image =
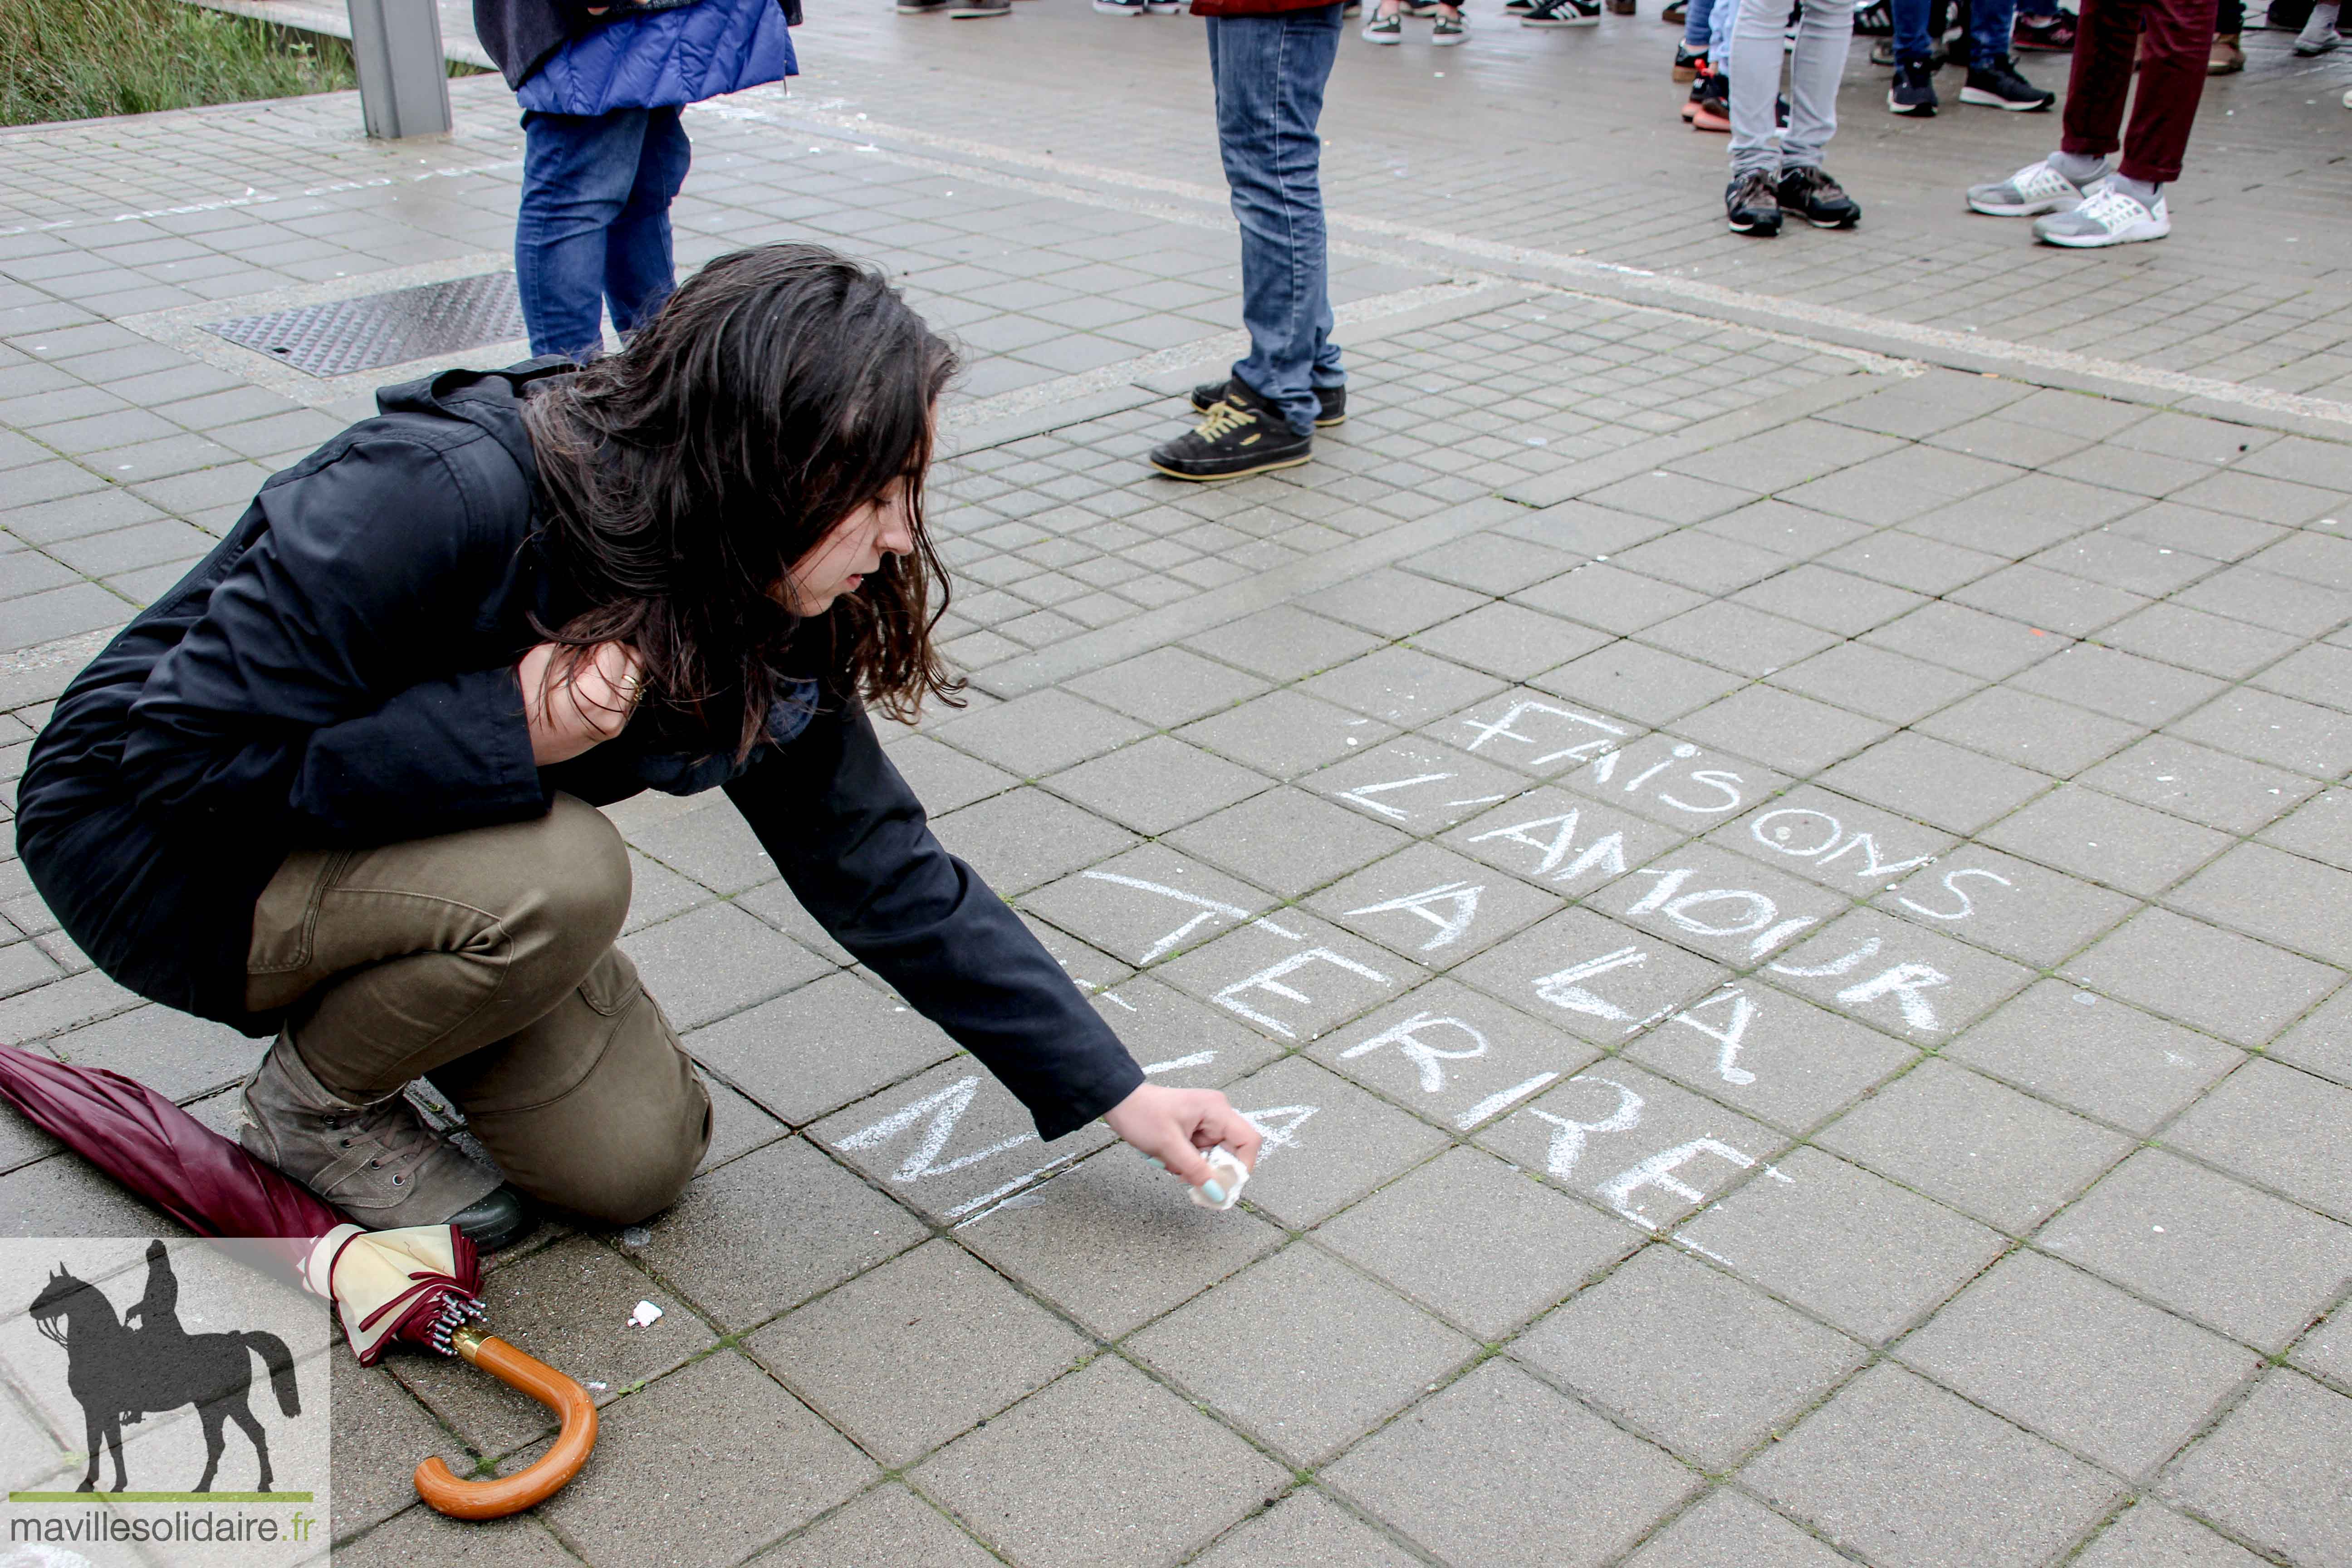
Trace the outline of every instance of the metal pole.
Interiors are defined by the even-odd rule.
[[[436,0],[347,0],[366,132],[371,137],[390,138],[445,134],[453,128]]]

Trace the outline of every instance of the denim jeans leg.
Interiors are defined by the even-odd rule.
[[[1935,41],[1931,36],[1931,0],[1893,0],[1894,47],[1898,59],[1924,59],[1931,53]]]
[[[1243,316],[1252,347],[1231,373],[1278,409],[1294,433],[1311,432],[1317,407],[1315,388],[1343,384],[1339,349],[1329,342],[1334,321],[1328,298],[1327,239],[1319,183],[1319,113],[1343,25],[1337,3],[1292,12],[1206,19],[1221,153],[1242,236]]]
[[[609,229],[625,208],[636,180],[648,111],[634,108],[590,117],[527,112],[523,118],[526,143],[522,187],[517,216],[515,249],[518,289],[534,354],[564,354],[585,360],[601,348]]]
[[[625,335],[655,313],[676,287],[669,208],[684,182],[692,152],[677,107],[649,110],[635,181],[625,205],[610,226],[605,258],[604,289],[616,330]]]
[[[1685,49],[1693,52],[1706,51],[1708,47],[1715,0],[1688,0],[1683,44]]]
[[[1851,0],[1804,0],[1790,70],[1790,122],[1781,140],[1781,168],[1821,167],[1827,144],[1836,133],[1836,94],[1850,49],[1853,10]]]
[[[1970,0],[1970,68],[1985,69],[2011,52],[2014,20],[2018,10],[2017,0]]]

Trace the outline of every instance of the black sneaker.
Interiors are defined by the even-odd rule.
[[[1535,0],[1506,0],[1503,9],[1509,14],[1524,14],[1532,8]]]
[[[898,15],[945,15],[949,0],[897,0],[896,10]]]
[[[1684,26],[1686,22],[1686,0],[1669,0],[1668,4],[1661,10],[1660,18],[1663,23],[1674,26]]]
[[[1202,424],[1193,431],[1152,449],[1149,459],[1152,467],[1169,477],[1196,481],[1247,476],[1305,464],[1312,456],[1312,436],[1293,434],[1272,407],[1242,384],[1234,382],[1205,412]]]
[[[1672,79],[1678,83],[1693,81],[1708,64],[1708,51],[1704,48],[1694,50],[1683,44],[1677,43],[1672,68]]]
[[[1011,15],[1012,0],[949,0],[947,14],[951,19],[982,19]]]
[[[1780,211],[1803,218],[1820,228],[1848,228],[1856,226],[1862,214],[1858,205],[1832,176],[1817,166],[1793,166],[1783,171],[1774,191]]]
[[[1571,27],[1598,26],[1602,8],[1597,0],[1535,0],[1520,19],[1521,25],[1528,27]]]
[[[2049,110],[2055,101],[2055,93],[2037,88],[2017,70],[2010,55],[1998,56],[1989,67],[1969,69],[1959,96],[1961,102],[2014,111],[2040,111]]]
[[[1895,115],[1923,118],[1934,116],[1937,111],[1938,100],[1934,83],[1935,71],[1931,63],[1923,59],[1898,60],[1887,97],[1887,108]]]
[[[1894,27],[1890,0],[1870,0],[1869,4],[1861,6],[1855,11],[1853,31],[1856,36],[1877,37],[1891,37]]]
[[[1726,206],[1729,227],[1733,232],[1762,237],[1777,236],[1781,225],[1781,216],[1772,180],[1759,171],[1735,178],[1726,189]]]
[[[1347,393],[1344,385],[1315,388],[1318,406],[1315,423],[1318,428],[1332,427],[1343,423],[1347,417]],[[1229,381],[1197,384],[1189,395],[1192,407],[1205,414],[1215,403],[1227,398],[1235,383]]]

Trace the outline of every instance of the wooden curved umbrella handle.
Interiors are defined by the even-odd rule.
[[[469,1362],[554,1410],[562,1419],[562,1431],[548,1451],[527,1468],[511,1475],[484,1481],[457,1479],[437,1455],[418,1465],[413,1479],[418,1495],[432,1508],[453,1518],[478,1521],[504,1517],[536,1505],[566,1485],[582,1467],[597,1439],[598,1417],[594,1404],[578,1383],[499,1338],[469,1327],[452,1335],[453,1347]]]

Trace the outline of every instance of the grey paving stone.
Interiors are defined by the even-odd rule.
[[[1927,603],[1864,637],[1867,643],[1990,679],[2001,679],[2025,669],[2072,645],[2066,637],[1940,598]]]
[[[1772,675],[1772,684],[1892,723],[1909,724],[1969,695],[1982,684],[1973,678],[1883,648],[1849,641]]]
[[[1643,629],[1639,635],[1643,642],[1755,678],[1800,661],[1838,642],[1838,635],[1742,604],[1717,600]]]
[[[1403,847],[1409,840],[1395,829],[1293,786],[1265,793],[1171,833],[1168,841],[1179,848],[1286,897],[1297,897]]]
[[[1769,1162],[1788,1141],[1767,1128],[1622,1060],[1605,1061],[1575,1075],[1478,1134],[1478,1142],[1511,1162],[1586,1195],[1642,1232],[1671,1234],[1676,1222]]]
[[[2081,1568],[2254,1568],[2261,1559],[2210,1530],[2144,1499],[2136,1503],[2073,1561]]]
[[[2339,1307],[2326,1321],[2310,1331],[2294,1349],[2292,1359],[2296,1367],[2329,1382],[2340,1389],[2352,1388],[2352,1313]]]
[[[776,1568],[838,1568],[849,1564],[924,1563],[938,1568],[990,1568],[999,1561],[932,1507],[896,1483],[877,1488],[796,1537],[760,1557]]]
[[[1069,689],[1160,728],[1173,726],[1232,706],[1266,689],[1265,681],[1181,648],[1162,647],[1071,680]]]
[[[1293,689],[1283,688],[1182,728],[1179,737],[1278,779],[1287,779],[1356,753],[1358,748],[1373,746],[1395,732],[1391,726]]]
[[[1706,664],[1626,639],[1569,661],[1532,679],[1529,684],[1577,704],[1585,705],[1644,724],[1666,723],[1720,698],[1744,683],[1741,678]]]
[[[2352,791],[2338,788],[2326,791],[2310,799],[2260,836],[2263,840],[2298,854],[2344,868],[2352,868]]]
[[[1620,1431],[1502,1360],[1488,1362],[1383,1429],[1324,1472],[1324,1482],[1444,1561],[1475,1568],[1583,1568],[1622,1553],[1703,1485],[1701,1479],[1657,1450]]]
[[[2352,668],[2347,668],[2347,661],[2352,661],[2352,650],[2323,645],[2309,645],[2254,677],[2254,685],[2323,706],[2342,710],[2352,700]]]
[[[1523,686],[1426,727],[1425,734],[1493,763],[1501,763],[1526,774],[1542,777],[1559,775],[1588,765],[1639,736],[1641,724],[1591,711],[1588,706],[1565,702],[1551,692]]]
[[[971,864],[997,892],[1010,896],[1040,885],[1075,868],[1127,849],[1136,841],[1132,834],[1032,785],[996,795],[935,820],[932,827],[945,847]]]
[[[1561,785],[1587,798],[1615,805],[1686,833],[1704,832],[1755,801],[1780,795],[1793,782],[1743,756],[1712,753],[1661,731],[1633,738],[1558,778]]]
[[[1116,1357],[1105,1356],[965,1436],[910,1472],[911,1483],[949,1508],[982,1538],[1020,1563],[1048,1568],[1091,1564],[1141,1568],[1173,1563],[1279,1493],[1290,1478],[1276,1465]]]
[[[1496,1341],[1641,1244],[1639,1236],[1476,1151],[1459,1148],[1447,1152],[1320,1226],[1315,1235],[1331,1248],[1482,1341]]]
[[[134,1078],[176,1100],[185,1100],[203,1092],[239,1082],[257,1067],[270,1042],[250,1038],[226,1026],[152,1004],[50,1038],[48,1047],[59,1058],[79,1066],[108,1069]]]
[[[2305,637],[2319,635],[2344,621],[2347,597],[2333,588],[2271,572],[2249,563],[2233,566],[2208,577],[2176,595],[2177,603]]]
[[[696,1180],[677,1205],[656,1223],[642,1256],[653,1268],[730,1329],[747,1328],[923,1239],[922,1225],[798,1139],[779,1141]]]
[[[472,1469],[473,1458],[384,1369],[362,1369],[353,1358],[333,1350],[327,1358],[331,1384],[329,1395],[335,1416],[331,1430],[331,1459],[334,1472],[332,1531],[339,1541],[393,1517],[404,1510],[430,1513],[418,1506],[409,1467],[436,1453],[461,1475]],[[405,1463],[397,1465],[382,1462],[386,1454],[400,1454]]]
[[[1357,1519],[1320,1492],[1303,1489],[1221,1538],[1210,1551],[1192,1561],[1197,1568],[1255,1568],[1266,1563],[1282,1563],[1287,1568],[1412,1568],[1419,1560]]]
[[[1957,833],[1974,834],[2049,787],[2048,776],[1912,731],[1903,731],[1818,775],[1818,783],[1867,802]]]
[[[1684,1226],[1676,1237],[1743,1277],[1868,1342],[1881,1345],[1908,1329],[1997,1256],[2005,1245],[1996,1232],[1827,1154],[1801,1147],[1777,1163],[1777,1172],[1751,1181]]]
[[[1421,842],[1377,862],[1308,898],[1307,909],[1426,968],[1444,969],[1493,945],[1561,908],[1563,900],[1432,844]]]
[[[2013,678],[2015,686],[2128,722],[2151,727],[2162,725],[2211,697],[2226,684],[2214,677],[2179,668],[2172,664],[2085,642],[2069,647]]]
[[[1743,984],[1676,1014],[1627,1047],[1626,1058],[1786,1131],[1802,1133],[1917,1058],[1918,1052],[1886,1036],[1764,984]]]
[[[1478,1345],[1338,1260],[1312,1247],[1295,1245],[1243,1272],[1127,1340],[1124,1350],[1296,1464],[1326,1460],[1478,1353]]]
[[[731,803],[719,798],[628,834],[634,847],[675,870],[721,895],[730,895],[774,879],[778,870]]]
[[[1683,844],[1582,899],[1584,905],[1736,969],[1750,968],[1809,930],[1842,914],[1850,906],[1844,899],[1751,857],[1704,841]]]
[[[688,1030],[833,973],[833,966],[730,904],[709,905],[625,938],[622,947],[635,961],[646,988],[676,1026]]]
[[[1089,1343],[974,1258],[948,1242],[934,1240],[871,1270],[769,1325],[744,1342],[746,1350],[886,1467],[902,1467],[1066,1373],[1092,1353]]]
[[[1142,967],[1197,947],[1250,918],[1278,918],[1272,896],[1162,844],[1150,842],[1022,896],[1022,909],[1043,917],[1124,962]]]
[[[2291,770],[2333,779],[2352,766],[2352,716],[2293,699],[2241,687],[2229,691],[2168,727],[2172,733]]]
[[[1412,647],[1508,680],[1523,680],[1612,641],[1607,634],[1509,603],[1491,604],[1423,631],[1410,639]]]
[[[939,740],[1023,777],[1038,778],[1147,734],[1148,727],[1104,707],[1057,689],[1047,689],[943,721],[931,732]]]
[[[1159,734],[1053,775],[1050,787],[1095,813],[1145,834],[1158,835],[1272,787],[1274,781],[1185,742]]]
[[[914,734],[892,738],[887,744],[888,758],[931,814],[944,814],[1014,786],[1019,781],[1015,775],[957,752],[927,735]]]
[[[1114,1147],[993,1206],[979,1210],[959,1224],[954,1234],[965,1246],[1104,1338],[1116,1340],[1236,1272],[1285,1242],[1284,1232],[1243,1208],[1219,1214],[1192,1205],[1171,1178],[1152,1169],[1132,1150]],[[1255,1177],[1246,1192],[1254,1202],[1260,1185]]]
[[[2054,965],[2141,908],[2137,900],[1973,843],[1918,868],[1871,900],[1879,908],[2041,968]]]
[[[1739,591],[1729,602],[1767,611],[1844,637],[1857,636],[1893,620],[1928,601],[1921,595],[1807,561]],[[1783,548],[1793,546],[1809,554],[1835,548],[1867,533],[1862,527],[1774,502],[1749,510],[1769,510],[1776,525],[1768,530],[1761,523],[1748,534],[1751,542],[1763,542],[1766,532],[1784,536]],[[1709,531],[1729,533],[1747,512],[1706,525]]]
[[[2125,1476],[2147,1476],[2185,1444],[2263,1363],[2261,1357],[2053,1259],[2022,1249],[2004,1259],[1904,1342],[1897,1353],[1909,1364],[2017,1423]]]
[[[491,1521],[459,1521],[414,1505],[358,1541],[336,1546],[336,1560],[359,1568],[398,1568],[420,1561],[446,1563],[467,1568],[572,1568],[578,1561],[562,1548],[542,1522],[525,1515]]]
[[[1792,1523],[1727,1487],[1717,1489],[1627,1560],[1628,1568],[1710,1568],[1736,1562],[1749,1568],[1834,1568],[1847,1560]]]
[[[1507,688],[1507,681],[1410,647],[1390,647],[1361,657],[1307,679],[1299,686],[1301,690],[1381,721],[1410,729],[1491,697]]]
[[[2352,1219],[2352,1090],[2295,1068],[2258,1058],[2246,1063],[2197,1102],[2164,1135],[2165,1143],[2340,1219]]]
[[[2040,1563],[2055,1555],[2105,1515],[2121,1495],[2116,1484],[2089,1466],[1890,1363],[1867,1370],[1741,1473],[1748,1486],[1835,1542],[1890,1568],[1969,1568]]]
[[[1717,989],[1727,976],[1720,966],[1638,933],[1588,909],[1573,908],[1555,914],[1459,967],[1456,978],[1597,1045],[1612,1047],[1652,1021]]]
[[[2231,850],[2172,892],[2168,901],[2184,911],[2340,965],[2352,963],[2352,873],[2257,844],[2242,844]]]
[[[1277,681],[1290,681],[1340,664],[1379,646],[1381,638],[1357,628],[1291,605],[1279,605],[1187,638],[1184,645]]]
[[[2076,785],[2062,785],[1982,834],[1986,842],[2095,881],[2144,896],[2156,893],[2229,848],[2229,836]]]
[[[2044,979],[1946,1046],[1943,1054],[2066,1107],[2144,1136],[2152,1132],[2243,1059],[2242,1053],[2228,1046],[2060,981]]]
[[[2026,1235],[2132,1150],[2135,1142],[1948,1062],[1930,1060],[1871,1097],[1815,1136],[1814,1142],[2017,1236]]]
[[[1820,563],[1885,584],[1937,597],[2000,568],[2000,556],[1888,528],[1822,556]],[[1932,504],[1932,498],[1914,496],[1908,505]],[[1823,510],[1841,510],[1834,504]]]
[[[1747,687],[1674,721],[1674,732],[1721,747],[1799,774],[1810,774],[1858,752],[1894,732],[1889,724],[1759,682]]]
[[[1466,1131],[1597,1058],[1599,1053],[1535,1018],[1450,980],[1438,980],[1411,991],[1398,1000],[1313,1043],[1313,1057],[1438,1125]]]
[[[2267,1374],[2252,1394],[2176,1465],[2162,1489],[2168,1498],[2289,1562],[2327,1568],[2352,1563],[2352,1489],[2344,1485],[2345,1455],[2352,1449],[2352,1400],[2287,1371]]]
[[[1222,1010],[1187,995],[1148,976],[1136,976],[1091,994],[1092,1003],[1150,1075],[1160,1081],[1179,1087],[1219,1087],[1267,1063],[1282,1053],[1279,1045],[1239,1024]]]
[[[2153,735],[2080,775],[2080,783],[2233,834],[2251,833],[2291,809],[2319,787],[2311,780],[2167,735]]]
[[[714,1345],[718,1333],[676,1297],[616,1253],[584,1237],[573,1236],[487,1275],[482,1295],[500,1335],[583,1383],[594,1403],[605,1408],[624,1396],[621,1391],[671,1372]],[[478,1452],[498,1456],[553,1432],[559,1424],[544,1405],[453,1359],[394,1356],[391,1370],[430,1410]],[[664,1314],[642,1329],[628,1321],[639,1300],[652,1300]]]
[[[665,1542],[671,1561],[695,1568],[730,1563],[856,1493],[878,1477],[872,1464],[782,1389],[738,1354],[723,1351],[648,1386],[606,1412],[600,1428],[598,1459],[544,1506],[544,1516],[593,1561],[625,1560],[648,1538]],[[681,1467],[666,1488],[648,1489],[643,1475],[669,1466]],[[747,1493],[738,1478],[759,1475],[758,1490]]]
[[[796,1126],[809,1121],[954,1055],[958,1047],[938,1026],[875,986],[845,973],[838,973],[693,1032],[684,1042],[698,1059],[723,1075],[775,1115]]]
[[[2002,686],[1986,690],[1917,722],[1919,731],[2062,777],[2070,777],[2126,746],[2145,733],[2139,728]]]
[[[1549,579],[1582,563],[1577,555],[1506,534],[1480,531],[1400,563],[1405,570],[1497,597]]]
[[[1597,1285],[1583,1290],[1516,1342],[1512,1353],[1706,1468],[1722,1470],[1789,1423],[1866,1358],[1863,1347],[1670,1247],[1652,1246]]]
[[[1587,564],[1510,596],[1528,607],[1623,636],[1707,602],[1706,595],[1606,563]]]
[[[1293,1055],[1227,1087],[1228,1099],[1265,1137],[1244,1201],[1292,1229],[1312,1226],[1427,1159],[1448,1142],[1444,1135],[1304,1058]]]
[[[2293,1340],[2352,1279],[2352,1229],[2158,1150],[2143,1150],[2040,1233],[2038,1244],[2172,1310],[2265,1351],[2277,1351]]]
[[[2352,990],[2343,990],[2306,1016],[2268,1047],[2269,1055],[2343,1084],[2352,1085]]]
[[[2273,947],[2161,910],[2147,910],[2072,963],[2067,973],[2110,994],[2245,1046],[2259,1046],[2341,984],[2341,973]]]
[[[1764,972],[1776,984],[1920,1045],[1939,1044],[2033,980],[2032,971],[1916,923],[1865,909],[1845,916],[1769,963]]]
[[[1377,570],[1297,601],[1299,608],[1391,638],[1406,637],[1487,603],[1488,596],[1390,568]]]
[[[2241,679],[2294,648],[2296,637],[2168,601],[2153,605],[2103,631],[2103,640],[2123,650],[2221,678]]]
[[[1432,740],[1425,733],[1402,736],[1363,750],[1350,749],[1344,758],[1298,781],[1306,789],[1416,835],[1433,833],[1476,816],[1524,791],[1528,779],[1502,766]]]

